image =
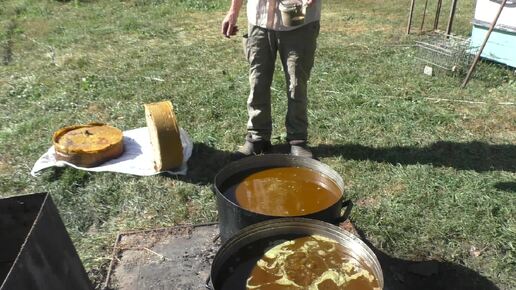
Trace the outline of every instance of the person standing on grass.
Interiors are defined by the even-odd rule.
[[[297,26],[288,26],[283,23],[280,8],[280,2],[286,2],[292,0],[247,0],[248,35],[244,37],[245,54],[250,65],[249,75],[250,87],[250,94],[247,102],[248,118],[247,128],[248,132],[244,145],[239,148],[235,157],[239,158],[269,152],[271,148],[270,138],[272,129],[271,106],[271,87],[277,54],[279,54],[285,75],[287,87],[288,105],[285,123],[291,155],[312,157],[312,153],[307,145],[307,84],[314,61],[316,42],[320,30],[321,0],[302,0],[307,7],[304,23]],[[238,29],[236,25],[240,10],[244,0],[231,0],[231,6],[222,23],[221,32],[228,38],[236,34]]]

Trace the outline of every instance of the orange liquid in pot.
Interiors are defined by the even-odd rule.
[[[334,240],[316,235],[299,237],[294,239],[280,240],[270,244],[264,254],[248,261],[252,263],[249,272],[249,266],[245,266],[246,262],[235,267],[235,271],[231,273],[221,289],[226,290],[346,290],[380,290],[377,280],[369,269],[359,261],[348,254],[347,249]]]
[[[327,208],[338,202],[342,195],[341,190],[333,180],[321,173],[308,168],[296,167],[280,167],[264,169],[247,175],[236,184],[229,187],[224,194],[241,207],[249,211],[271,216],[302,216],[318,212]]]

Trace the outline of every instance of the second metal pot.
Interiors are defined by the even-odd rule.
[[[329,207],[308,215],[298,216],[308,218],[315,219],[335,224],[345,221],[349,216],[352,206],[351,200],[345,200],[344,189],[344,182],[341,176],[328,166],[314,159],[280,154],[270,154],[268,155],[263,155],[248,157],[232,163],[223,168],[215,177],[214,184],[214,191],[216,195],[219,218],[219,224],[221,240],[226,241],[240,230],[250,225],[263,221],[271,219],[282,218],[279,216],[274,216],[261,214],[249,211],[241,207],[226,196],[224,192],[227,183],[243,172],[256,171],[270,168],[285,167],[301,167],[310,169],[325,175],[335,182],[339,188],[341,193],[340,199],[335,203]]]

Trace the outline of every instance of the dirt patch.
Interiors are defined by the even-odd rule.
[[[14,169],[6,160],[0,159],[0,175],[11,173],[15,170]]]
[[[395,196],[402,192],[404,192],[406,189],[406,185],[400,182],[394,182],[386,185],[383,189],[383,193],[387,196]]]
[[[200,226],[181,226],[164,229],[123,234],[118,243],[115,266],[111,269],[112,273],[107,282],[109,289],[122,289],[126,290],[147,289],[175,289],[190,290],[205,289],[205,284],[210,272],[210,266],[214,256],[220,245],[216,237],[218,233],[218,225],[204,225]]]
[[[48,37],[48,36],[53,28],[49,25],[49,21],[46,19],[37,19],[33,20],[27,20],[23,22],[20,26],[22,27],[25,34],[30,37],[34,37],[38,38],[43,37]]]
[[[361,207],[366,207],[368,208],[377,206],[379,203],[379,202],[378,198],[374,197],[365,197],[367,198],[362,198],[355,201],[355,205]]]
[[[488,112],[483,112],[483,115],[478,116],[479,108],[458,107],[454,109],[462,118],[461,126],[463,127],[465,132],[479,136],[489,137],[497,139],[496,141],[508,141],[512,143],[516,141],[516,132],[514,124],[514,106],[509,106],[505,107],[498,107],[493,109]],[[486,109],[480,107],[480,111]]]
[[[97,114],[103,112],[105,110],[104,106],[97,103],[92,103],[88,106],[87,111],[88,113],[93,114]]]
[[[353,225],[351,221],[347,220],[339,224],[339,227],[343,230],[349,232],[354,235],[358,237],[360,237],[358,232],[354,225]]]

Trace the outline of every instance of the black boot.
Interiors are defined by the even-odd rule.
[[[302,157],[313,158],[313,155],[307,144],[306,140],[291,140],[289,142],[291,150],[290,149],[290,154],[296,156]]]
[[[270,152],[272,147],[271,143],[267,140],[263,140],[255,141],[246,140],[246,141],[237,151],[232,154],[232,159],[235,160],[241,159],[249,156],[262,154]]]

